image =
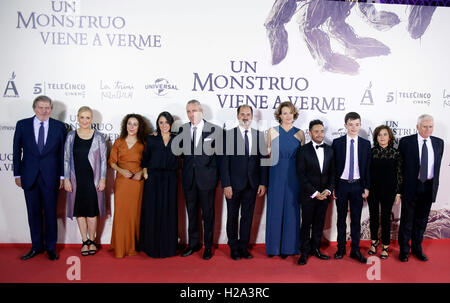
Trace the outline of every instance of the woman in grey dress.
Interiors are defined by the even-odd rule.
[[[88,106],[84,106],[79,109],[77,117],[80,126],[77,130],[69,132],[66,139],[64,154],[64,176],[65,174],[64,187],[67,192],[67,217],[71,218],[76,217],[82,240],[81,254],[84,256],[96,254],[97,249],[95,239],[96,238],[97,220],[98,215],[103,216],[106,214],[105,200],[105,184],[107,164],[106,151],[106,144],[103,135],[91,127],[92,121],[92,111]]]

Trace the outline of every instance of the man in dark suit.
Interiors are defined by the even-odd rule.
[[[301,255],[298,261],[299,266],[307,264],[308,255],[312,255],[323,260],[328,260],[330,257],[324,254],[320,251],[320,246],[326,214],[335,182],[335,167],[333,149],[328,145],[323,142],[325,136],[325,132],[323,122],[319,120],[312,120],[309,125],[309,134],[312,141],[305,145],[299,148],[296,161],[298,178],[300,182],[300,201],[302,205],[301,236],[300,249]]]
[[[44,246],[50,260],[58,260],[58,255],[56,251],[57,233],[57,199],[58,189],[62,189],[64,180],[63,161],[63,156],[66,133],[65,125],[61,122],[50,118],[52,107],[52,100],[46,96],[38,96],[33,103],[33,109],[36,116],[18,121],[16,125],[13,144],[13,159],[15,183],[24,190],[30,231],[32,243],[32,248],[28,253],[21,257],[22,260],[27,260],[44,251]],[[44,241],[42,221],[42,209],[44,210],[45,236],[45,246]]]
[[[399,150],[402,158],[403,178],[403,185],[401,195],[402,202],[399,232],[399,240],[400,250],[399,259],[403,262],[407,262],[409,250],[420,260],[427,261],[428,257],[423,253],[422,246],[423,237],[427,224],[432,203],[435,202],[439,184],[439,176],[444,147],[444,142],[442,139],[432,136],[434,125],[433,117],[429,115],[421,115],[418,119],[417,126],[418,134],[402,137],[399,143]],[[411,239],[411,245],[408,243]]]
[[[355,112],[348,112],[345,117],[345,126],[348,134],[333,140],[332,146],[334,153],[336,168],[336,174],[335,193],[337,212],[337,227],[338,233],[337,237],[338,247],[334,257],[341,260],[346,253],[346,222],[348,205],[350,204],[351,234],[351,250],[350,257],[357,260],[362,263],[367,263],[367,259],[361,254],[359,245],[361,228],[361,216],[363,204],[363,199],[367,198],[369,194],[370,174],[370,165],[371,149],[370,142],[362,137],[358,136],[361,125],[361,119],[359,114]]]
[[[231,251],[231,257],[234,261],[243,258],[249,259],[253,256],[248,252],[247,247],[249,242],[256,196],[263,197],[266,191],[268,180],[268,165],[262,162],[263,158],[267,156],[267,147],[263,133],[250,127],[253,117],[253,109],[247,105],[240,105],[237,110],[237,115],[240,125],[226,132],[225,151],[222,159],[221,178],[221,182],[227,202],[227,223],[226,227],[228,239],[228,244]],[[239,209],[241,209],[241,213],[239,233],[238,238],[238,229]]]
[[[180,132],[174,140],[173,147],[182,149],[178,151],[174,150],[174,154],[181,154],[183,159],[182,178],[182,184],[184,191],[188,216],[188,228],[189,244],[187,248],[182,252],[182,256],[188,256],[200,250],[202,247],[200,240],[200,231],[198,219],[199,207],[202,211],[202,215],[204,231],[204,241],[205,249],[203,255],[203,259],[207,260],[212,257],[212,249],[214,230],[214,205],[216,188],[218,181],[220,158],[222,150],[223,129],[202,119],[203,110],[199,101],[192,100],[187,103],[186,110],[190,122],[185,124],[180,127]]]

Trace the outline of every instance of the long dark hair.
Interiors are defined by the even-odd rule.
[[[127,125],[128,121],[130,118],[134,118],[138,120],[139,126],[137,134],[137,139],[140,143],[144,144],[148,135],[150,132],[149,126],[148,125],[141,115],[133,113],[129,114],[127,114],[123,119],[121,125],[121,129],[120,138],[124,139],[128,136]]]
[[[171,133],[172,131],[172,127],[174,120],[173,116],[169,113],[170,112],[165,111],[159,114],[157,119],[156,122],[157,131],[158,135],[161,135],[161,131],[159,127],[159,119],[162,117],[164,117],[167,121],[169,124],[171,128]]]

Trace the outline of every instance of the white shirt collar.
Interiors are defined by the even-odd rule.
[[[203,129],[204,124],[204,120],[203,119],[196,125],[195,126],[196,128],[197,126],[197,130],[202,129]],[[192,123],[191,123],[191,130],[194,126]]]

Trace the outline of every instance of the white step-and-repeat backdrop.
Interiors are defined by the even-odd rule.
[[[263,130],[276,123],[272,114],[280,102],[290,100],[301,112],[294,125],[306,131],[310,120],[318,118],[325,122],[327,142],[345,133],[344,116],[348,111],[356,111],[362,115],[362,136],[371,140],[373,129],[382,123],[393,127],[397,138],[415,133],[416,118],[423,113],[433,114],[435,121],[435,135],[450,143],[450,61],[448,57],[450,46],[450,9],[396,5],[366,5],[344,2],[277,0],[218,1],[202,0],[180,1],[149,1],[143,0],[121,1],[100,0],[54,1],[2,0],[0,4],[0,49],[0,243],[30,243],[25,202],[22,190],[15,186],[12,169],[12,142],[16,120],[33,116],[32,101],[37,95],[46,94],[56,102],[51,116],[76,128],[76,114],[79,107],[87,105],[94,109],[95,127],[108,136],[112,143],[118,137],[122,117],[130,112],[142,113],[155,127],[155,119],[161,111],[167,110],[177,118],[175,128],[187,121],[184,104],[193,98],[202,102],[207,120],[229,128],[236,124],[236,107],[241,104],[250,104],[255,110],[253,127]],[[441,170],[440,190],[432,211],[426,238],[450,238],[450,152],[446,148]],[[58,209],[59,243],[80,243],[80,238],[76,222],[64,217],[65,210],[64,195],[61,191]],[[219,190],[216,201],[216,242],[226,243],[226,203]],[[265,200],[259,200],[256,206],[252,242],[263,243],[265,238]],[[101,222],[101,243],[110,243],[114,196],[112,192],[108,199],[109,216]],[[336,241],[336,217],[334,203],[329,209],[325,230],[326,239]],[[185,238],[186,217],[182,192],[179,193],[180,237]],[[368,208],[365,204],[362,221],[363,238],[369,239]],[[400,209],[396,205],[393,210],[393,238],[396,238]],[[109,173],[108,187],[111,193],[113,175]]]

